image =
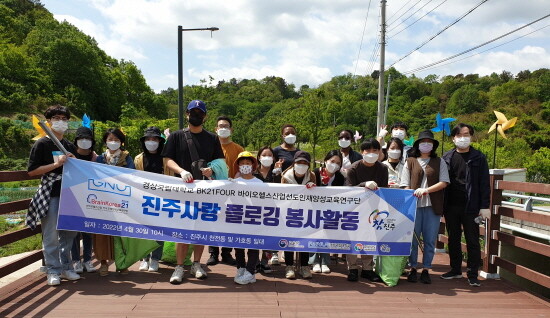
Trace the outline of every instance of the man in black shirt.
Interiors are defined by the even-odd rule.
[[[71,262],[70,251],[77,232],[57,230],[57,222],[59,206],[59,199],[61,188],[61,175],[63,171],[63,165],[66,161],[66,157],[48,136],[37,140],[31,150],[28,165],[28,176],[42,176],[40,187],[31,202],[27,216],[27,224],[33,229],[36,225],[36,220],[40,218],[42,228],[44,261],[47,268],[47,284],[52,286],[59,285],[62,279],[75,280],[81,278],[74,270]],[[69,157],[75,157],[76,147],[70,142],[63,138],[64,134],[68,127],[68,121],[70,117],[70,112],[66,107],[58,105],[49,107],[44,114],[53,132],[66,150],[70,152]]]
[[[466,241],[468,257],[467,262],[467,273],[468,281],[471,286],[479,287],[478,272],[481,261],[481,256],[479,240],[479,220],[490,217],[489,202],[490,192],[488,164],[485,156],[479,151],[470,146],[471,138],[474,134],[474,130],[472,126],[460,123],[450,132],[456,147],[442,155],[449,169],[450,184],[445,190],[445,203],[444,214],[446,226],[449,237],[449,253],[451,270],[440,277],[444,279],[462,278],[462,261],[461,238],[463,228]]]
[[[192,168],[192,153],[194,150],[189,148],[189,141],[196,150],[198,157],[195,161],[202,159],[206,162],[210,162],[216,159],[224,159],[224,156],[220,141],[216,135],[203,129],[203,124],[206,117],[206,106],[203,101],[197,100],[193,100],[188,105],[186,114],[189,124],[187,129],[177,131],[171,134],[168,139],[161,154],[165,159],[165,165],[169,169],[185,182],[193,182],[194,179],[201,179],[210,178],[213,173],[212,168],[201,168],[200,171]],[[188,250],[189,244],[178,243],[176,246],[177,265],[173,274],[170,279],[171,283],[176,284],[182,282],[184,272],[183,267],[183,263]],[[200,259],[204,249],[203,245],[194,245],[194,261],[190,271],[196,278],[203,279],[207,277],[206,273],[202,268],[200,264]]]

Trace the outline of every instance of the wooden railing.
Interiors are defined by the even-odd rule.
[[[480,234],[485,237],[485,248],[482,252],[483,265],[482,270],[488,277],[498,277],[497,269],[500,267],[520,277],[524,278],[547,288],[550,288],[550,276],[536,271],[527,267],[520,265],[502,257],[499,253],[499,246],[502,243],[548,257],[550,257],[550,245],[511,234],[502,231],[501,226],[501,216],[505,216],[511,218],[521,221],[526,221],[542,225],[550,226],[550,213],[531,211],[507,207],[503,206],[502,194],[503,190],[531,193],[545,195],[550,195],[550,184],[506,181],[503,180],[503,170],[493,170],[490,177],[491,191],[490,205],[491,213],[491,218],[487,220],[485,227],[480,227]],[[438,248],[442,248],[444,243],[448,243],[448,238],[445,234],[443,225],[439,237]],[[466,244],[462,243],[462,250],[466,253]]]
[[[42,250],[37,250],[24,257],[18,259],[0,267],[0,278],[10,274],[43,258]],[[0,235],[0,247],[35,235],[41,233],[40,225],[34,230],[27,228]],[[26,171],[0,171],[0,182],[24,181],[27,180],[38,179],[41,177],[29,177]],[[16,201],[0,204],[0,214],[7,214],[27,209],[29,205],[30,199],[25,199]]]

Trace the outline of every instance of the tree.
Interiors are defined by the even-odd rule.
[[[446,111],[454,115],[467,114],[484,111],[488,103],[488,99],[485,93],[477,89],[475,85],[469,84],[456,90],[451,97],[447,106]]]

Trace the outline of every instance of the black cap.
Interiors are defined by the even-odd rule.
[[[294,156],[294,162],[298,161],[303,160],[307,161],[309,164],[311,160],[311,157],[309,153],[305,151],[299,150],[301,151],[297,151]]]
[[[439,143],[439,141],[435,139],[433,134],[431,130],[425,130],[421,132],[420,132],[418,136],[418,138],[414,143],[414,148],[418,148],[418,146],[422,139],[428,139],[432,140],[434,145],[433,149],[435,149],[438,147]]]
[[[144,134],[140,139],[142,142],[146,139],[144,138],[152,137],[156,137],[162,140],[162,144],[163,143],[165,142],[165,138],[161,135],[161,132],[159,128],[154,126],[150,127],[149,127],[144,130]]]
[[[86,127],[79,127],[76,131],[75,142],[79,139],[89,139],[93,140],[93,134],[92,130]]]

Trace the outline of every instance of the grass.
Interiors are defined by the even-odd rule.
[[[39,233],[31,237],[26,238],[4,246],[0,246],[0,257],[3,257],[18,254],[25,252],[36,250],[42,248],[42,237]],[[23,224],[9,224],[4,217],[0,217],[0,234],[3,234],[22,229],[26,226]]]

